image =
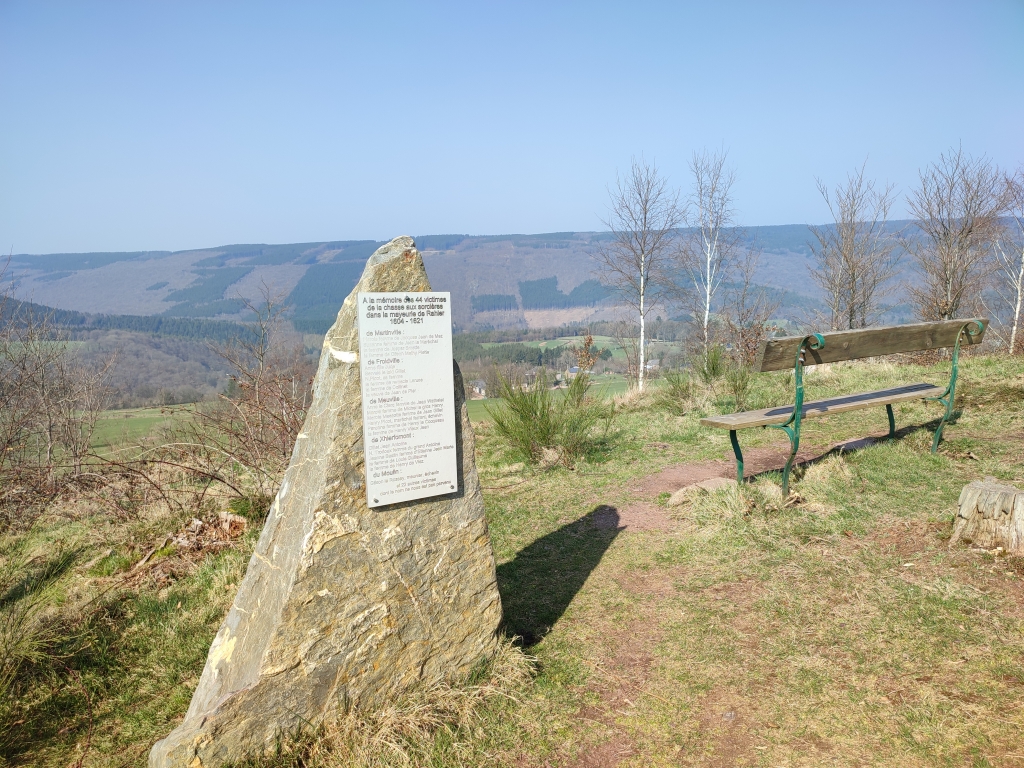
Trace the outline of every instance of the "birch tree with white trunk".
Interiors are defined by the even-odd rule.
[[[726,165],[726,152],[704,152],[694,153],[689,166],[693,184],[688,203],[688,233],[680,239],[677,257],[692,287],[690,298],[702,352],[705,356],[713,342],[712,316],[714,311],[716,294],[742,248],[742,233],[735,227],[732,188],[735,181],[735,172]]]
[[[995,274],[995,292],[1000,305],[994,313],[1001,321],[993,328],[1002,339],[1010,355],[1024,351],[1024,340],[1021,333],[1024,305],[1024,169],[1020,169],[1013,177],[1006,176],[1006,211],[1008,220],[995,242],[996,269]]]
[[[599,266],[602,281],[617,292],[621,300],[631,308],[639,326],[637,387],[641,392],[644,387],[646,359],[646,318],[658,302],[657,286],[663,283],[665,267],[676,231],[682,220],[678,192],[671,188],[654,163],[634,158],[629,171],[624,177],[617,177],[615,188],[609,190],[610,202],[608,218],[602,221],[611,232],[611,240],[599,243],[594,255]]]

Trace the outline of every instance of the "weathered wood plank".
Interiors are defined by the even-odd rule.
[[[890,389],[843,396],[804,403],[802,418],[806,419],[928,397],[935,397],[943,394],[946,388],[925,383],[918,383]],[[706,417],[700,421],[701,425],[732,430],[783,423],[787,421],[793,412],[793,405],[724,415]]]
[[[805,365],[812,365],[886,355],[952,347],[960,330],[971,318],[945,321],[911,324],[836,332],[824,334],[825,346],[819,350],[807,350]],[[804,336],[794,336],[767,340],[756,369],[763,372],[793,368],[798,347]],[[988,327],[988,319],[976,318],[975,322],[982,324],[982,331],[973,337],[965,333],[961,342],[963,346],[980,344]]]

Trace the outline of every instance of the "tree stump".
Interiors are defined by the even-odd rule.
[[[994,478],[988,477],[981,481],[975,481],[964,487],[959,498],[957,515],[954,522],[954,530],[950,546],[962,542],[986,549],[1002,548],[1009,555],[1024,555],[1024,492],[1012,486],[1000,483]]]

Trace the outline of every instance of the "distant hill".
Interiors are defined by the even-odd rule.
[[[91,314],[51,307],[32,302],[9,299],[3,306],[2,311],[4,316],[24,317],[32,314],[37,318],[48,318],[55,324],[72,331],[99,331],[122,330],[150,334],[225,343],[252,333],[245,325],[229,321],[201,318],[184,318],[157,316]]]
[[[264,284],[285,300],[297,331],[321,334],[331,325],[341,304],[360,276],[367,258],[382,242],[364,240],[281,244],[241,244],[179,252],[157,251],[110,253],[15,254],[9,266],[19,298],[95,317],[150,317],[179,322],[164,327],[199,328],[191,321],[235,321],[244,319],[243,300],[258,301]],[[453,293],[453,321],[461,329],[551,326],[610,318],[615,314],[613,295],[600,283],[593,252],[610,234],[593,232],[562,232],[531,235],[428,235],[415,238],[434,288]],[[764,250],[758,281],[797,298],[786,303],[798,305],[817,297],[817,288],[809,277],[811,232],[802,224],[745,229],[746,243],[756,243]],[[908,222],[893,222],[895,228]]]

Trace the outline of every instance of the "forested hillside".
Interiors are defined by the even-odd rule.
[[[9,270],[20,298],[109,319],[103,321],[121,329],[138,320],[113,320],[115,316],[157,316],[200,322],[210,319],[243,320],[244,300],[260,302],[264,286],[288,305],[296,331],[322,334],[333,321],[342,302],[358,280],[367,259],[382,242],[363,240],[270,245],[242,244],[180,252],[158,251],[115,253],[13,255]],[[533,235],[474,236],[453,234],[416,237],[434,289],[453,293],[453,320],[458,330],[512,327],[539,327],[613,319],[615,298],[603,284],[593,254],[610,235],[606,233],[564,232]],[[762,262],[756,278],[759,283],[786,292],[783,309],[813,307],[819,290],[809,276],[811,234],[805,225],[748,228],[743,234],[745,245],[762,249]],[[159,327],[202,328],[216,334],[215,328],[197,325]],[[893,229],[907,222],[892,222]]]

